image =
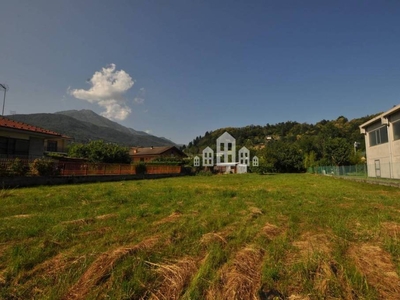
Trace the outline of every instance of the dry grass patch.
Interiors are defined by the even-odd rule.
[[[214,242],[221,243],[225,245],[227,244],[227,240],[225,238],[227,234],[228,233],[217,233],[211,232],[203,235],[200,241],[200,243],[204,245],[208,245]]]
[[[96,221],[92,218],[83,218],[81,219],[66,221],[61,222],[61,224],[66,225],[75,225],[82,226],[93,223]]]
[[[252,206],[254,207],[249,207],[250,215],[251,217],[255,218],[260,216],[263,215],[263,211],[260,208],[256,207]]]
[[[299,249],[301,257],[307,257],[311,256],[315,252],[327,254],[331,253],[332,246],[331,242],[327,235],[322,233],[316,233],[307,232],[301,235],[301,239],[297,241],[293,242],[293,245]]]
[[[262,229],[261,234],[264,235],[271,240],[275,238],[277,236],[282,232],[282,229],[275,225],[268,223],[266,223]]]
[[[207,291],[207,299],[258,299],[258,292],[261,286],[261,273],[263,254],[264,254],[262,250],[251,247],[246,247],[237,253],[231,266],[226,265],[222,268],[219,285]]]
[[[122,259],[126,256],[138,251],[143,250],[149,250],[155,246],[159,239],[158,237],[152,237],[135,245],[127,247],[121,247],[104,253],[99,256],[91,265],[74,286],[71,287],[64,299],[85,299],[85,296],[89,293],[91,289],[95,286],[104,278],[108,275],[118,261]]]
[[[357,244],[350,247],[348,254],[354,261],[358,270],[365,276],[369,284],[377,290],[382,300],[383,299],[400,299],[400,280],[395,267],[391,259],[390,254],[381,249],[379,246],[368,244]]]
[[[198,269],[197,264],[197,260],[189,257],[185,257],[175,262],[167,264],[160,264],[148,263],[151,265],[157,267],[156,272],[160,274],[161,278],[161,283],[159,287],[156,291],[151,293],[150,299],[179,299],[186,286],[188,285],[191,279]]]
[[[179,212],[173,212],[172,214],[167,217],[153,223],[153,225],[160,225],[162,224],[174,222],[180,218],[182,214]]]
[[[400,232],[400,225],[399,223],[391,222],[385,222],[381,224],[381,226],[388,235],[393,238],[397,238],[399,236]]]
[[[94,219],[101,220],[106,220],[108,219],[115,218],[119,215],[112,213],[110,214],[106,214],[94,217],[96,218]]]

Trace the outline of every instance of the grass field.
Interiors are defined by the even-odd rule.
[[[0,190],[0,299],[292,299],[400,299],[400,212],[400,189],[307,174],[263,175],[246,174],[238,175],[201,176],[151,180]]]

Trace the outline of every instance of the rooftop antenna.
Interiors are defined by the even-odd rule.
[[[6,93],[8,89],[9,91],[9,86],[5,84],[1,84],[0,82],[0,88],[4,90],[3,106],[2,109],[2,116],[4,116],[4,109],[5,105]]]

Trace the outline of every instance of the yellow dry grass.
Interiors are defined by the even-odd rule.
[[[150,299],[157,300],[165,300],[170,299],[172,300],[179,299],[182,292],[189,282],[195,273],[197,269],[197,260],[190,257],[186,257],[177,261],[165,264],[160,264],[148,263],[158,268],[157,269],[156,272],[160,274],[161,278],[161,282],[157,290],[152,292]]]
[[[366,278],[369,284],[377,290],[381,298],[391,300],[400,299],[400,279],[396,272],[396,269],[391,259],[391,255],[378,246],[365,243],[363,244],[356,244],[350,247],[348,254],[354,261],[358,269]]]
[[[68,292],[63,299],[85,299],[86,296],[94,286],[95,286],[110,272],[116,263],[127,255],[133,254],[134,252],[142,250],[148,250],[155,246],[158,241],[158,237],[151,237],[135,245],[130,246],[126,247],[121,247],[104,253],[99,256],[91,265],[81,277],[76,284],[71,287]]]
[[[258,299],[258,294],[261,284],[261,268],[263,256],[263,251],[254,247],[246,247],[238,252],[235,256],[232,265],[225,265],[221,270],[221,274],[219,284],[207,291],[207,299]]]

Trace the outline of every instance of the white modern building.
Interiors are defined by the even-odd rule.
[[[217,165],[227,163],[235,163],[236,161],[236,139],[231,136],[228,132],[225,132],[218,138],[216,142],[217,154]]]
[[[244,164],[248,166],[250,166],[250,152],[246,147],[242,147],[239,151],[238,153],[239,157],[239,162],[240,164]]]
[[[197,156],[195,156],[194,159],[194,164],[193,162],[194,167],[200,167],[200,158]]]
[[[214,165],[214,152],[209,146],[202,151],[203,165],[204,166],[209,167],[213,167]]]
[[[368,168],[368,176],[373,177],[395,178],[400,179],[400,104],[372,119],[360,125],[360,132],[365,135],[366,152],[366,156]]]

